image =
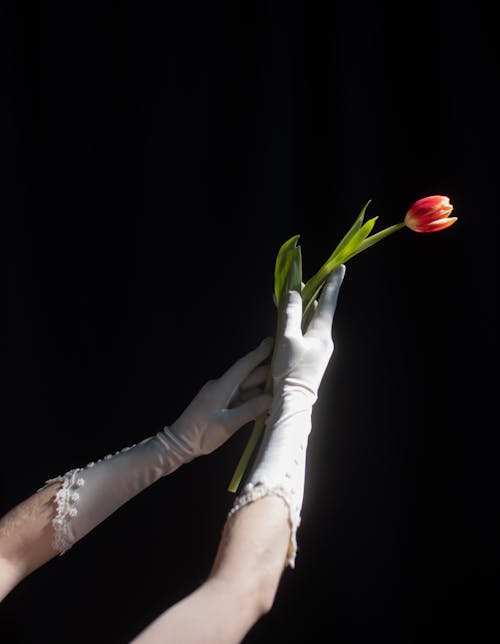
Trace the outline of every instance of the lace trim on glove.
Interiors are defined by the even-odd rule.
[[[104,458],[97,461],[88,463],[86,468],[76,468],[69,471],[63,475],[47,480],[41,490],[52,484],[58,482],[62,483],[54,497],[54,501],[56,508],[56,514],[52,521],[52,525],[54,529],[54,536],[52,544],[53,548],[61,555],[71,548],[76,541],[70,534],[70,527],[71,519],[78,515],[78,502],[80,498],[78,489],[85,485],[85,480],[82,475],[86,469],[94,467],[96,463],[109,460],[114,456],[108,453]],[[115,455],[125,452],[136,446],[134,445],[126,447],[119,451],[115,452]]]
[[[82,468],[77,468],[68,472],[64,475],[50,479],[46,482],[44,487],[56,482],[61,482],[62,484],[54,497],[54,501],[56,508],[56,515],[51,522],[54,529],[53,548],[58,551],[60,555],[64,554],[74,543],[69,534],[69,525],[72,517],[74,517],[78,514],[78,510],[76,506],[79,496],[78,489],[84,485],[84,480],[80,475]]]
[[[294,569],[297,549],[296,533],[301,521],[300,512],[297,508],[292,495],[282,486],[276,486],[270,487],[263,481],[259,481],[255,484],[249,483],[245,485],[241,494],[236,498],[232,507],[228,514],[228,518],[247,504],[270,495],[278,496],[284,501],[288,509],[288,516],[291,533],[287,556],[286,564]]]

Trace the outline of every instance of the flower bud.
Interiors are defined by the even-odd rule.
[[[434,196],[425,197],[414,202],[406,214],[404,221],[405,225],[415,232],[436,232],[444,229],[452,225],[457,219],[457,217],[450,217],[453,207],[447,196],[436,195]]]

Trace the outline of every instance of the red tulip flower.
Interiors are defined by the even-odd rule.
[[[420,198],[409,208],[403,220],[376,233],[371,234],[378,216],[364,222],[365,211],[370,202],[366,203],[351,227],[330,256],[317,272],[306,282],[302,282],[302,262],[301,248],[297,244],[300,235],[295,235],[287,240],[280,248],[275,262],[274,285],[274,301],[278,309],[276,337],[282,332],[280,322],[283,304],[289,290],[296,290],[301,294],[303,302],[303,315],[302,319],[303,329],[307,327],[314,304],[326,280],[333,271],[356,255],[405,227],[419,233],[436,232],[449,227],[456,221],[458,217],[450,217],[453,208],[448,197],[439,195]],[[252,453],[256,446],[265,424],[266,413],[256,420],[249,440],[236,469],[228,489],[234,493],[237,489]],[[270,368],[266,384],[266,392],[272,392],[272,370]]]
[[[452,225],[457,219],[457,217],[450,217],[453,207],[450,202],[449,198],[445,196],[435,195],[420,199],[413,204],[408,211],[405,217],[404,222],[407,227],[416,232],[423,232],[423,233],[440,231]]]

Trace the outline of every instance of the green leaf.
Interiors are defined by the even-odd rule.
[[[274,293],[276,306],[279,307],[283,294],[286,290],[289,277],[290,268],[293,263],[297,261],[296,253],[297,243],[300,235],[294,235],[281,246],[278,252],[275,263],[274,280]],[[300,282],[299,284],[299,292],[300,290]]]
[[[364,242],[371,232],[378,217],[374,217],[366,222],[351,238],[347,244],[343,247],[341,251],[333,255],[336,264],[343,263],[356,252],[362,243]],[[328,266],[333,263],[330,259],[326,265]],[[329,272],[331,272],[330,268]]]
[[[289,250],[290,262],[287,275],[284,283],[279,302],[276,329],[276,343],[280,335],[282,327],[283,311],[287,298],[285,297],[289,291],[296,291],[301,294],[302,284],[302,258],[300,246]]]
[[[303,304],[303,320],[317,297],[328,276],[339,266],[351,257],[356,254],[359,247],[366,239],[369,235],[378,217],[375,217],[369,220],[362,225],[366,209],[370,202],[370,199],[362,209],[351,227],[340,243],[319,270],[305,284],[302,290]]]
[[[351,252],[364,240],[371,230],[376,219],[370,220],[363,225],[364,218],[366,210],[372,200],[368,200],[359,213],[354,222],[335,249],[314,276],[307,281],[302,292],[304,304],[304,314],[306,313],[318,295],[320,290],[331,271],[338,267],[344,260],[342,259],[345,255],[347,251]]]
[[[300,246],[298,246],[289,250],[290,261],[283,291],[282,296],[292,290],[301,292],[302,282],[302,259]]]
[[[330,256],[328,261],[343,250],[360,228],[363,222],[366,210],[371,201],[372,200],[368,200],[358,215],[352,226],[339,243],[333,252]]]

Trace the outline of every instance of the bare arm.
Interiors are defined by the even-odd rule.
[[[235,644],[241,641],[255,623],[271,609],[285,565],[290,536],[289,513],[285,503],[277,496],[268,496],[244,507],[227,520],[210,576],[199,588],[164,612],[137,637],[132,644],[178,643],[187,644]]]
[[[52,545],[53,533],[51,522],[55,513],[53,500],[59,485],[55,483],[44,488],[16,506],[0,519],[0,601],[4,598],[21,580],[58,554]]]

